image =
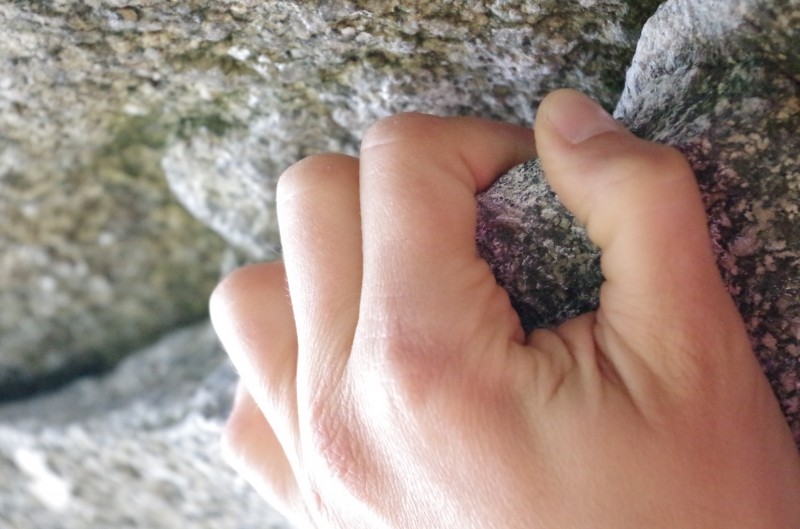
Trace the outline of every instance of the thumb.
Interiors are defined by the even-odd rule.
[[[601,266],[605,280],[601,292],[595,332],[601,349],[621,349],[638,354],[650,363],[677,360],[683,372],[688,356],[723,354],[739,351],[751,355],[742,323],[719,275],[712,249],[702,199],[691,168],[678,150],[639,139],[625,129],[592,100],[576,91],[560,90],[549,95],[540,105],[535,126],[537,147],[545,174],[560,199],[586,227],[589,237],[602,251]],[[617,347],[604,347],[603,336],[617,343]],[[606,355],[613,356],[614,352],[605,350]]]

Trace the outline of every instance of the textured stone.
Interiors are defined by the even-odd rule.
[[[228,4],[229,18],[225,23],[229,36],[205,57],[227,62],[243,79],[236,90],[219,85],[217,94],[225,94],[225,105],[217,105],[221,130],[197,131],[170,146],[163,163],[171,186],[192,212],[254,258],[271,258],[277,248],[273,192],[276,178],[285,167],[312,152],[325,151],[356,152],[358,140],[368,126],[380,118],[400,111],[420,111],[438,114],[471,114],[531,124],[536,102],[551,89],[565,85],[585,90],[611,107],[622,86],[623,68],[632,54],[641,24],[659,2],[614,0],[594,1],[491,0],[455,2],[360,0],[337,0],[322,3],[273,1]]]
[[[209,325],[205,323],[176,332],[151,347],[128,357],[112,372],[100,378],[81,380],[51,395],[37,397],[25,402],[0,406],[0,527],[5,529],[188,528],[196,529],[285,528],[289,525],[228,468],[220,456],[219,435],[232,398],[236,377],[218,346]]]
[[[191,217],[170,194],[158,162],[168,131],[143,108],[133,109],[137,92],[151,86],[131,64],[119,64],[112,45],[113,37],[87,31],[86,6],[47,14],[35,11],[58,8],[45,2],[0,4],[0,152],[0,401],[53,385],[78,373],[105,368],[168,328],[203,316],[208,294],[218,276],[224,242]]]
[[[567,319],[596,308],[602,276],[599,267],[599,250],[587,237],[585,229],[561,203],[547,184],[538,158],[513,169],[501,177],[487,190],[478,196],[478,219],[476,236],[479,253],[490,264],[499,284],[506,289],[526,331],[554,325]]]
[[[800,39],[800,1],[776,2],[762,0],[670,0],[646,24],[615,115],[642,137],[676,146],[689,158],[701,186],[720,269],[745,321],[757,355],[777,395],[800,447],[800,214]],[[585,282],[595,286],[600,272],[582,273],[584,265],[596,258],[583,232],[566,220],[552,194],[540,185],[540,174],[530,164],[525,172],[531,183],[531,192],[521,192],[519,182],[509,187],[504,176],[498,183],[501,189],[486,192],[493,198],[480,198],[479,246],[511,294],[526,323],[543,321],[536,307],[547,307],[558,322],[580,307],[596,304],[597,289],[581,290]],[[574,252],[580,261],[564,264],[559,258]],[[507,208],[511,214],[496,214],[498,207]],[[562,224],[552,225],[552,215]]]

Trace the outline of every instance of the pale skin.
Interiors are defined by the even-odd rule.
[[[702,201],[690,167],[677,151],[636,138],[582,94],[564,89],[548,96],[540,106],[534,132],[521,127],[471,118],[439,118],[409,113],[382,120],[365,133],[359,158],[333,154],[313,156],[289,168],[279,182],[277,199],[284,262],[248,266],[226,277],[211,298],[213,324],[242,379],[224,437],[225,450],[234,467],[267,499],[300,527],[355,529],[505,528],[510,529],[797,529],[800,525],[800,458],[777,403],[753,355],[742,321],[720,278],[711,248]],[[602,250],[603,284],[599,309],[553,328],[525,335],[507,297],[475,250],[476,194],[507,169],[537,154],[558,197],[587,227],[590,237]]]

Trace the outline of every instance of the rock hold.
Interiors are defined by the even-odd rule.
[[[585,229],[560,202],[545,180],[539,160],[535,159],[513,169],[501,177],[487,190],[478,196],[477,244],[480,255],[490,264],[499,284],[509,292],[512,304],[519,314],[524,329],[528,332],[536,328],[553,326],[567,319],[596,308],[602,276],[599,265],[599,250],[588,238]]]

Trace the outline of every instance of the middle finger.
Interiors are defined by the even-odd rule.
[[[306,402],[315,395],[302,396],[304,391],[326,391],[319,385],[324,381],[334,382],[341,379],[351,346],[358,313],[362,268],[359,202],[358,159],[343,155],[325,154],[310,157],[290,167],[279,180],[277,200],[279,224],[289,287],[296,325],[299,351],[297,369],[298,397]]]

